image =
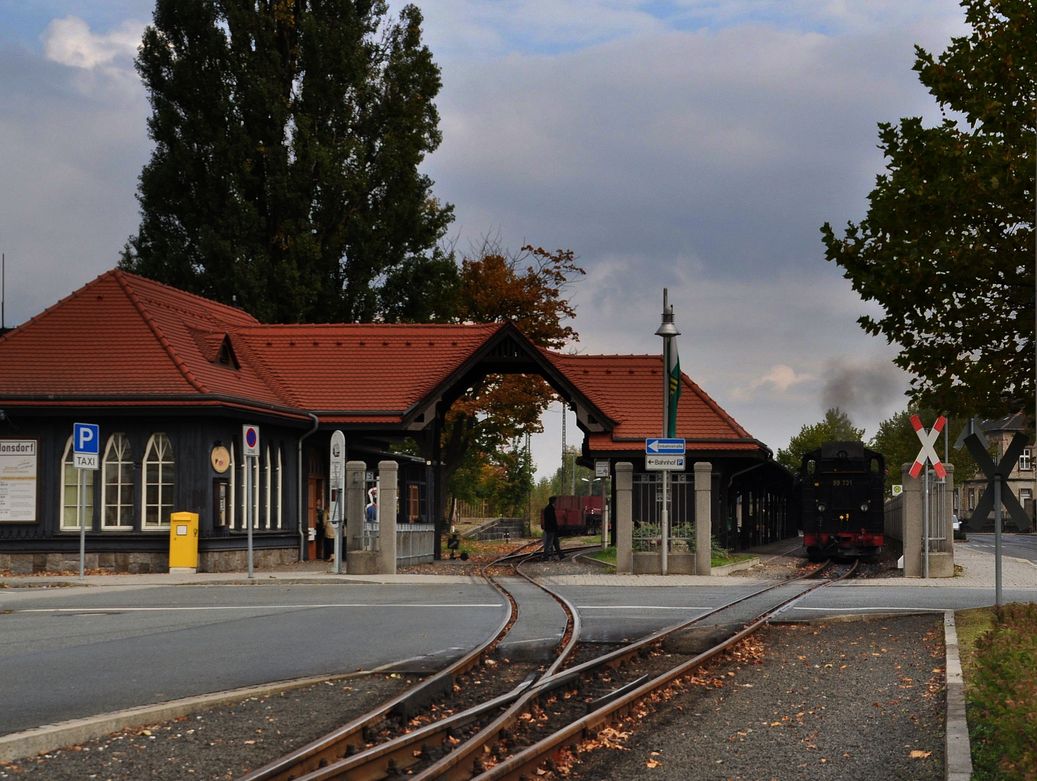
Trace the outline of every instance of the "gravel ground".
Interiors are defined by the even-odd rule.
[[[168,722],[120,731],[109,736],[27,759],[0,763],[0,779],[39,779],[43,781],[83,781],[91,779],[119,781],[181,781],[185,778],[210,779],[234,779],[322,735],[395,695],[409,682],[402,676],[370,676],[329,682],[207,710]]]
[[[669,781],[812,781],[827,779],[938,781],[944,778],[944,651],[940,617],[898,617],[885,620],[768,627],[762,635],[763,655],[756,662],[728,663],[716,669],[703,686],[693,686],[638,723],[619,749],[601,749],[584,754],[568,778],[583,781],[636,778]]]

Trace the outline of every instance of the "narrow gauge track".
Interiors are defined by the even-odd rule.
[[[330,779],[379,779],[405,776],[417,779],[524,778],[561,745],[591,729],[583,722],[596,717],[595,730],[609,720],[616,709],[623,709],[716,655],[758,629],[777,609],[828,583],[823,580],[771,606],[732,637],[677,665],[673,658],[660,650],[663,642],[691,626],[753,598],[816,574],[824,565],[819,565],[789,580],[754,591],[695,618],[660,631],[608,653],[566,669],[561,668],[575,645],[575,633],[557,659],[536,681],[441,722],[421,728],[394,741],[392,765],[384,762],[385,747],[378,747],[343,759],[298,777],[298,781],[326,781]],[[547,713],[561,702],[568,714],[554,720]],[[467,728],[463,735],[458,727],[463,723]],[[558,738],[543,737],[555,733]]]
[[[419,734],[423,741],[451,743],[455,733],[479,715],[514,699],[540,676],[552,673],[571,652],[579,634],[579,619],[574,608],[567,600],[520,572],[518,564],[537,555],[537,550],[528,551],[534,544],[525,545],[483,567],[481,574],[505,599],[506,614],[491,638],[439,672],[421,681],[395,697],[322,737],[242,777],[239,781],[285,781],[310,777],[313,772],[345,760],[369,768],[355,778],[382,778],[392,773],[401,760],[406,764],[406,754],[413,740],[405,738],[407,734]],[[477,706],[455,713],[449,698],[466,689],[467,679],[479,674],[480,685],[484,680],[502,684],[522,677],[522,665],[510,665],[506,676],[500,660],[494,658],[498,648],[518,620],[519,606],[513,594],[500,581],[497,569],[515,561],[507,570],[521,575],[557,600],[566,616],[566,625],[557,659],[545,672],[530,663],[524,680],[509,690],[486,696],[487,687],[481,687],[480,695],[486,699]],[[446,715],[420,728],[416,724]]]
[[[766,609],[728,638],[676,664],[663,665],[665,669],[659,673],[649,673],[615,690],[610,694],[588,702],[586,697],[579,698],[586,703],[583,713],[572,707],[564,708],[561,720],[552,719],[552,706],[574,697],[567,696],[573,689],[573,683],[569,676],[579,667],[542,682],[530,695],[545,703],[530,721],[535,724],[532,740],[527,736],[509,735],[511,744],[530,743],[491,766],[475,766],[468,775],[419,776],[419,778],[459,778],[495,781],[502,779],[524,781],[538,776],[537,771],[553,756],[565,748],[578,744],[612,722],[628,714],[637,703],[669,685],[745,639],[762,627],[774,616],[810,593],[829,584],[851,577],[857,569],[857,562],[847,565],[834,565],[827,560],[811,570],[723,606],[710,613],[676,627],[677,631],[707,616],[727,609],[733,605],[799,580],[814,581],[807,589]],[[647,646],[654,636],[633,645]],[[595,664],[593,660],[579,666],[590,668]],[[674,632],[670,629],[661,631],[658,635],[668,635]],[[625,653],[625,648],[609,656]],[[831,569],[831,576],[823,576]]]

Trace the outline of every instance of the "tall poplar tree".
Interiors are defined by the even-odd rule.
[[[443,256],[436,247],[452,218],[452,207],[433,198],[431,180],[418,170],[423,159],[441,143],[435,99],[441,86],[439,70],[421,39],[421,13],[409,5],[390,21],[382,0],[157,0],[153,24],[146,29],[136,64],[153,106],[148,126],[155,148],[139,179],[140,229],[126,246],[122,267],[216,300],[235,302],[264,322],[371,321],[402,302],[383,297],[382,286],[402,274],[433,287],[442,284]],[[418,299],[428,291],[410,283],[405,293]]]

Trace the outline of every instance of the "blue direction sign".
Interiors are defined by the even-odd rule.
[[[99,424],[74,423],[73,444],[74,466],[80,469],[98,469],[99,463]]]
[[[682,438],[646,438],[645,443],[645,450],[646,454],[684,455],[686,451],[686,441]]]

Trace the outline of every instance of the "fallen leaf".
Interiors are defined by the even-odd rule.
[[[933,753],[930,751],[916,750],[912,750],[909,756],[913,759],[921,759],[928,758]]]

